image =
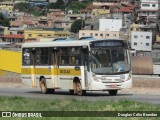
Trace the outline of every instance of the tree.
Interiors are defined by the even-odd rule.
[[[73,10],[74,13],[78,13],[79,11],[80,10],[85,9],[87,7],[88,3],[85,3],[77,1],[72,1],[68,4],[67,9],[69,9]]]
[[[5,26],[9,26],[10,24],[9,19],[5,18],[1,12],[0,14],[0,25]]]
[[[48,5],[48,9],[59,9],[64,10],[65,9],[65,5],[63,0],[57,0],[56,3],[49,3]]]
[[[79,19],[75,21],[74,22],[71,26],[71,32],[75,32],[74,33],[80,32],[78,31],[85,27],[85,21],[83,19]]]
[[[35,6],[33,6],[29,3],[18,3],[14,5],[14,10],[19,10],[20,12],[24,12],[30,14],[32,14],[36,16],[44,15],[44,13],[45,15],[44,10],[41,10],[43,9]],[[44,7],[44,9],[45,9],[45,8]]]

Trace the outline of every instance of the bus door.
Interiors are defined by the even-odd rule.
[[[35,48],[32,48],[31,51],[31,75],[32,87],[37,87],[38,83],[37,85],[36,78],[36,52]]]
[[[59,62],[58,60],[59,54],[58,56],[58,51],[59,50],[55,49],[51,52],[51,72],[52,84],[53,88],[59,88],[60,82],[59,84],[58,77],[58,70],[59,64],[58,66]]]

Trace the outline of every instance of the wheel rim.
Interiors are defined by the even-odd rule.
[[[82,87],[80,83],[77,83],[77,93],[78,95],[82,95]]]
[[[46,93],[46,88],[44,83],[42,81],[41,86],[41,91],[42,93]]]

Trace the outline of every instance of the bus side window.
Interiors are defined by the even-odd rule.
[[[37,50],[37,64],[44,65],[48,65],[49,63],[49,48],[39,48],[39,50]]]
[[[64,48],[61,48],[60,51],[60,63],[61,65],[65,65],[69,64],[69,57],[68,50],[69,52],[68,48],[69,49],[68,47]]]
[[[30,50],[29,48],[26,48],[22,50],[23,52],[23,65],[30,65],[31,63],[31,59],[30,61],[31,57]]]
[[[70,52],[70,64],[73,65],[80,65],[81,58],[80,55],[81,57],[80,51],[80,47],[71,47],[70,50],[69,54]]]

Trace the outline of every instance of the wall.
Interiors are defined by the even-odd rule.
[[[21,73],[21,52],[12,51],[8,50],[0,50],[0,70],[8,71],[17,73]],[[0,74],[5,74],[5,72],[1,72]]]
[[[79,38],[83,37],[84,36],[92,36],[97,39],[106,39],[104,38],[113,39],[119,39],[120,38],[119,33],[118,31],[106,31],[92,30],[80,30],[79,33]]]
[[[122,28],[122,19],[99,19],[99,30],[102,31],[120,31],[120,28]]]

